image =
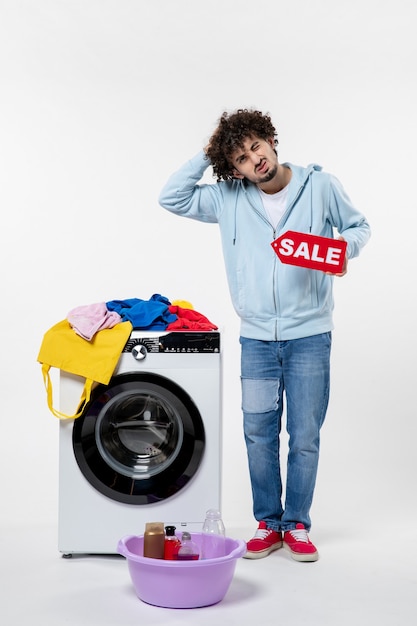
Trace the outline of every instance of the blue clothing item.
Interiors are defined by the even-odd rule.
[[[176,214],[208,223],[219,223],[228,282],[234,308],[241,319],[241,336],[268,341],[295,339],[318,334],[332,330],[333,294],[333,277],[322,272],[281,263],[271,245],[273,240],[290,230],[332,238],[335,230],[348,241],[347,252],[348,259],[357,256],[370,237],[370,227],[364,216],[354,207],[339,181],[315,164],[305,168],[285,163],[293,171],[289,187],[287,208],[276,229],[270,224],[259,194],[257,186],[246,180],[221,181],[215,184],[198,184],[210,162],[202,151],[172,175],[162,190],[159,199],[161,206]]]
[[[131,321],[133,329],[148,330],[165,330],[169,324],[177,320],[177,315],[170,312],[169,308],[170,302],[167,298],[158,294],[154,294],[148,301],[136,298],[121,300],[115,300],[107,302],[106,306],[109,311],[116,311],[121,317],[123,321]]]
[[[311,526],[310,511],[316,479],[319,456],[320,430],[325,418],[329,398],[331,337],[331,332],[310,337],[287,341],[270,342],[241,338],[242,406],[244,418],[244,427],[253,497],[253,508],[255,519],[266,521],[268,527],[279,532],[294,529],[297,523],[302,523],[308,531]],[[285,498],[285,507],[282,502],[283,489],[280,465],[280,438],[284,391],[286,402],[286,425],[289,436],[289,446]]]

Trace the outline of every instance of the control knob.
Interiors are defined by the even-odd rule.
[[[146,358],[147,354],[147,349],[145,345],[143,344],[136,344],[132,349],[132,354],[134,358],[138,361],[140,361]]]

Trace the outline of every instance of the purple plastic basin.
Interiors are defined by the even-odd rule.
[[[170,608],[194,608],[212,605],[221,601],[227,593],[234,575],[237,559],[243,556],[246,551],[246,545],[244,541],[226,537],[225,544],[225,556],[191,561],[173,561],[143,557],[143,536],[128,536],[119,540],[117,548],[119,553],[127,559],[130,576],[138,598],[144,602],[156,606]],[[193,540],[201,546],[202,533],[191,533]]]

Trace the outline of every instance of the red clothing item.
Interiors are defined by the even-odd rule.
[[[177,315],[177,320],[168,324],[167,330],[211,330],[216,330],[218,327],[211,322],[203,315],[193,309],[186,309],[176,305],[171,305],[168,307],[170,312]]]

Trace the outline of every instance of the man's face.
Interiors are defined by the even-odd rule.
[[[261,139],[255,136],[250,136],[244,140],[242,149],[238,148],[231,154],[231,161],[233,168],[233,173],[236,178],[246,178],[251,182],[258,185],[268,182],[276,176],[278,169],[278,161],[274,146],[275,146],[273,138],[267,140]]]

